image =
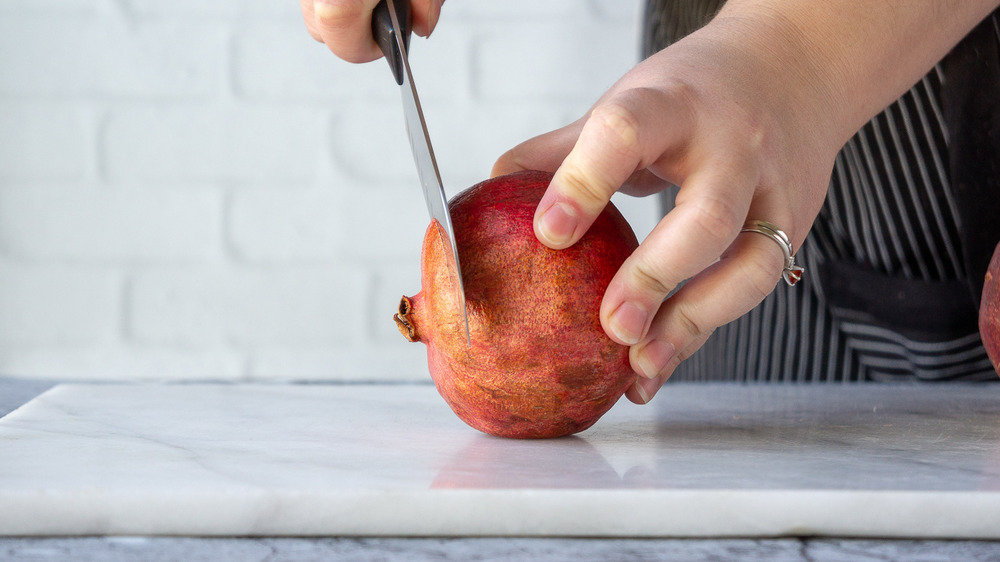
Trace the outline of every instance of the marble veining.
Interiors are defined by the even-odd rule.
[[[649,407],[622,402],[594,427],[572,438],[519,442],[486,436],[462,424],[429,385],[73,384],[58,386],[0,419],[0,522],[0,535],[100,534],[458,536],[742,536],[821,535],[897,537],[1000,538],[1000,388],[993,386],[799,386],[669,385]]]

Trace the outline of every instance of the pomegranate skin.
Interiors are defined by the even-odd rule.
[[[1000,375],[1000,244],[995,249],[988,267],[984,282],[983,292],[981,296],[979,312],[979,331],[984,346],[996,372]]]
[[[413,297],[403,297],[395,321],[407,339],[427,344],[429,369],[437,389],[456,414],[469,425],[490,435],[515,438],[549,438],[577,433],[591,426],[614,405],[636,378],[629,364],[628,348],[609,339],[600,324],[599,311],[604,292],[622,263],[638,246],[635,235],[618,210],[610,203],[579,242],[564,250],[551,250],[537,241],[532,227],[534,212],[552,176],[543,172],[521,172],[484,181],[460,193],[449,203],[463,275],[471,341],[469,346],[456,298],[454,263],[443,242],[445,233],[435,220],[426,231],[422,252],[422,291]]]

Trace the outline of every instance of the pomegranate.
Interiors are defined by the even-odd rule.
[[[985,277],[983,291],[981,297],[979,312],[979,330],[982,341],[995,370],[1000,374],[1000,244],[995,250],[988,267]]]
[[[461,192],[449,203],[463,276],[471,341],[469,345],[458,303],[453,257],[446,250],[444,229],[433,220],[425,235],[422,251],[422,290],[418,295],[402,298],[394,321],[407,340],[427,344],[429,369],[438,391],[462,421],[479,430],[496,436],[519,438],[550,438],[579,432],[591,426],[610,409],[636,378],[629,364],[628,349],[607,337],[600,324],[599,310],[603,294],[618,268],[637,246],[636,236],[618,210],[610,203],[579,243],[561,251],[547,248],[536,239],[532,225],[534,211],[552,177],[549,173],[530,171],[493,178]]]

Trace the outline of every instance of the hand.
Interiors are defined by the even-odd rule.
[[[357,63],[367,62],[380,58],[382,54],[372,36],[371,23],[372,12],[380,0],[301,0],[301,8],[307,29],[312,37],[318,41],[325,43],[334,54],[347,61]],[[410,0],[411,4],[413,33],[425,37],[430,35],[437,23],[444,0]]]
[[[787,233],[798,250],[823,202],[836,153],[850,135],[833,123],[830,96],[802,67],[754,55],[741,21],[717,21],[714,28],[692,35],[639,64],[607,92],[583,118],[566,127],[525,142],[503,155],[494,166],[494,175],[525,169],[555,170],[555,175],[535,214],[535,233],[544,244],[560,250],[578,241],[617,190],[645,196],[673,184],[681,187],[674,207],[619,270],[605,293],[600,312],[601,323],[611,339],[630,346],[631,365],[640,376],[626,395],[634,402],[646,403],[679,364],[705,342],[714,329],[747,313],[772,291],[783,269],[783,255],[774,241],[757,234],[739,234],[747,218],[771,221]],[[685,285],[664,302],[667,294],[688,278]]]
[[[641,375],[626,395],[634,402],[646,403],[680,363],[704,343],[715,328],[744,315],[773,290],[783,268],[781,248],[765,236],[739,233],[746,219],[769,220],[787,233],[795,250],[800,247],[822,204],[837,151],[863,124],[906,91],[980,21],[1000,5],[1000,0],[969,0],[961,3],[767,0],[728,0],[711,23],[633,68],[582,117],[569,126],[525,142],[502,156],[494,166],[494,175],[532,167],[556,173],[535,214],[535,233],[543,243],[558,250],[577,242],[617,189],[643,196],[672,183],[681,187],[674,207],[619,270],[606,291],[600,311],[601,324],[612,339],[630,347],[631,365]],[[684,280],[689,280],[667,300],[662,299]]]

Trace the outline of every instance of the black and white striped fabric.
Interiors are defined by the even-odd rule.
[[[943,90],[950,78],[946,58],[901,98],[861,129],[839,153],[825,204],[796,260],[807,268],[804,280],[792,288],[783,283],[751,313],[716,331],[703,348],[679,367],[671,380],[724,380],[745,382],[970,381],[1000,381],[981,344],[976,326],[979,283],[969,283],[972,268],[980,278],[985,268],[979,255],[970,261],[969,248],[963,247],[963,229],[982,231],[962,209],[976,206],[976,201],[958,201],[952,177],[956,160],[950,142],[949,120],[942,105]],[[650,55],[707,22],[725,0],[647,0],[643,54]],[[996,12],[978,28],[980,37],[992,42],[993,53],[1000,50],[1000,16]],[[665,210],[671,206],[676,190],[665,194]],[[1000,90],[993,90],[991,105],[1000,106]],[[1000,154],[991,153],[995,170]]]

